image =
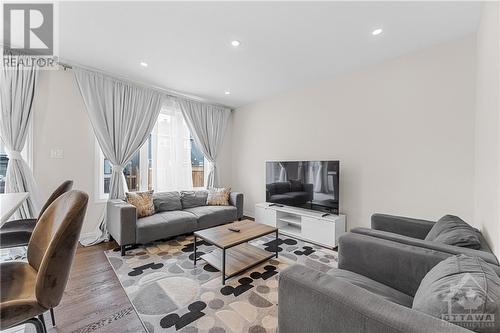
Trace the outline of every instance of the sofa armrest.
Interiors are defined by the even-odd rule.
[[[239,192],[231,192],[230,195],[229,199],[229,203],[237,208],[237,217],[239,220],[242,216],[243,218],[243,199],[244,201],[243,193]]]
[[[451,255],[449,254],[433,250],[409,245],[356,233],[350,232],[339,237],[339,258],[338,267],[347,270],[363,275],[371,279],[391,287],[413,297],[425,275],[437,264]]]
[[[425,239],[425,238],[435,223],[435,222],[419,219],[410,218],[391,215],[383,214],[373,214],[371,218],[371,228],[373,229],[385,231],[394,233],[410,237],[421,239]]]
[[[136,240],[136,224],[137,218],[136,207],[120,199],[115,199],[113,200],[108,200],[107,205],[106,218],[108,231],[120,246],[125,245],[135,244]]]
[[[455,325],[451,325],[439,319],[392,302],[345,281],[301,265],[295,265],[282,271],[279,276],[278,309],[278,320],[279,332],[293,333],[316,332],[329,332],[348,333],[352,332],[379,333],[426,333],[430,332],[465,333],[470,331]]]
[[[428,241],[405,236],[389,232],[364,228],[354,228],[350,231],[354,233],[366,235],[395,242],[436,251],[444,253],[448,256],[463,254],[470,256],[480,257],[481,258],[490,264],[499,265],[498,260],[494,254],[490,252],[444,244],[432,241]]]

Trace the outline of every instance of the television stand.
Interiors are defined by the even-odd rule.
[[[341,214],[337,215],[301,208],[283,205],[277,205],[266,202],[256,204],[255,209],[255,218],[256,222],[272,226],[278,228],[280,233],[320,245],[332,248],[337,247],[339,236],[346,232],[346,216]]]

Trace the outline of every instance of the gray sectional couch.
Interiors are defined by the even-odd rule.
[[[418,289],[424,278],[433,267],[453,254],[356,233],[348,233],[339,238],[339,256],[338,269],[322,272],[300,265],[294,265],[281,272],[279,278],[278,306],[279,331],[288,333],[321,332],[352,333],[356,332],[375,333],[407,332],[420,333],[437,332],[464,333],[472,331],[414,309],[412,305]],[[493,270],[494,274],[500,276],[500,266],[484,263]],[[496,326],[486,332],[500,332],[497,319]],[[499,285],[496,290],[497,298],[499,294]]]
[[[109,200],[107,204],[107,227],[111,235],[120,246],[123,256],[127,245],[146,243],[157,240],[171,237],[235,221],[241,219],[243,215],[243,193],[230,192],[229,206],[210,206],[206,205],[208,192],[201,189],[201,191],[162,192],[154,193],[153,198],[155,209],[155,214],[147,217],[137,218],[136,208],[122,199]]]

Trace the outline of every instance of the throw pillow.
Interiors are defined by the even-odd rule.
[[[144,192],[126,192],[126,201],[136,207],[137,213],[138,218],[149,216],[155,214],[155,209],[153,201],[153,191],[148,191]]]
[[[486,333],[500,332],[500,278],[492,267],[483,260],[477,257],[471,257],[464,255],[457,255],[445,259],[432,268],[423,279],[415,295],[412,308],[430,315],[477,332]]]
[[[445,215],[436,222],[426,237],[425,240],[451,245],[475,249],[479,249],[481,245],[479,237],[475,229],[457,216],[449,215]]]
[[[207,201],[207,205],[216,206],[228,206],[229,204],[229,198],[231,189],[229,188],[213,188],[209,189]]]
[[[197,191],[181,191],[181,199],[182,207],[183,209],[197,207],[201,206],[205,206],[207,202],[208,192],[209,191],[204,190],[201,190]]]
[[[153,201],[155,209],[155,212],[171,211],[178,210],[182,210],[182,207],[180,193],[176,191],[169,192],[159,192],[153,194]]]

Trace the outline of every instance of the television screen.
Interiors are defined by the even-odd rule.
[[[268,161],[266,164],[266,201],[272,203],[322,211],[330,213],[338,214],[339,210],[339,174],[340,168],[339,161]]]

